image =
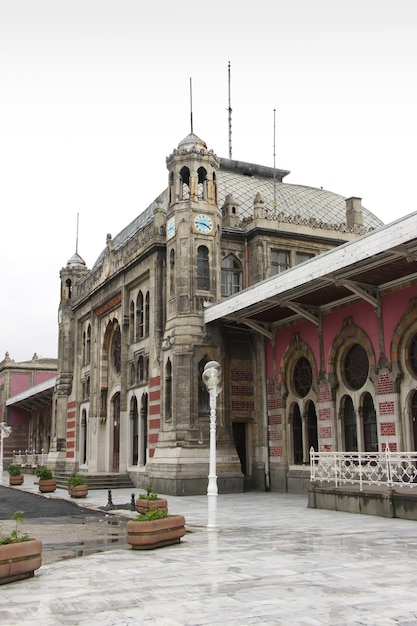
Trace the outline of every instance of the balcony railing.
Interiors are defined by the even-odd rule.
[[[311,482],[326,482],[333,483],[336,487],[343,484],[358,485],[361,492],[364,485],[407,487],[417,487],[417,452],[391,452],[386,444],[386,449],[382,452],[317,452],[310,448],[310,465],[311,471],[310,478]]]
[[[19,452],[13,451],[13,463],[19,464],[23,467],[33,467],[46,466],[48,454],[42,449],[40,453],[32,452],[27,451],[23,452],[19,450]]]

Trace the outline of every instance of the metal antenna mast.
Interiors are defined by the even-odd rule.
[[[192,79],[190,76],[190,117],[191,129],[191,133],[193,133],[193,113],[192,94]]]
[[[76,252],[78,255],[78,239],[79,221],[79,213],[77,213],[77,219],[76,236]]]
[[[231,65],[229,60],[228,67],[228,109],[229,139],[229,159],[232,159],[232,122],[231,115],[232,117],[231,98]]]
[[[276,115],[276,111],[274,108],[273,112],[273,116],[274,120],[273,125],[273,180],[274,196],[274,200],[273,204],[274,208],[275,209],[277,205],[276,196],[276,171],[275,156],[276,158],[275,149],[275,136],[276,126],[275,119]]]

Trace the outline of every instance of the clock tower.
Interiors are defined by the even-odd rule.
[[[220,165],[219,160],[212,150],[208,150],[204,141],[192,133],[184,139],[167,159],[169,173],[168,204],[166,229],[167,243],[167,270],[169,275],[167,282],[167,330],[178,330],[178,316],[188,316],[187,324],[201,329],[203,305],[220,299],[220,243],[222,214],[218,207],[217,196],[217,174]]]
[[[182,494],[202,493],[206,489],[209,461],[209,398],[201,377],[206,362],[215,360],[221,363],[223,355],[219,338],[209,333],[204,323],[204,307],[221,299],[221,237],[222,213],[218,205],[217,177],[220,166],[219,159],[198,136],[192,133],[184,139],[167,159],[167,167],[169,172],[168,201],[166,220],[166,306],[165,325],[160,357],[161,389],[161,423],[154,455],[148,466],[150,482],[160,492]],[[242,480],[239,460],[228,432],[224,427],[223,411],[219,402],[217,414],[218,465],[227,489],[239,491]]]

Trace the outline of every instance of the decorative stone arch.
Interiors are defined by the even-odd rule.
[[[356,343],[362,345],[368,354],[370,373],[375,371],[376,361],[374,348],[370,339],[363,329],[353,323],[352,318],[350,317],[344,319],[343,326],[333,341],[329,354],[328,363],[328,373],[333,388],[337,385],[338,377],[338,369],[346,349]]]
[[[100,368],[100,385],[101,389],[108,389],[109,369],[110,351],[114,334],[117,329],[120,329],[120,323],[116,316],[109,316],[108,318],[103,320],[101,332]]]
[[[417,333],[417,298],[411,298],[409,309],[404,313],[397,325],[393,333],[390,348],[390,358],[392,371],[399,374],[403,374],[404,371],[403,366],[404,359],[401,359],[401,354],[403,351],[403,355],[413,335]]]
[[[316,392],[317,386],[318,372],[315,357],[311,348],[300,336],[298,332],[293,334],[291,340],[283,354],[279,365],[280,379],[282,390],[283,402],[290,393],[292,376],[297,362],[301,357],[305,357],[310,364],[312,372],[312,390]]]

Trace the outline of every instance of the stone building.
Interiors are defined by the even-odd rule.
[[[158,492],[176,495],[206,493],[209,456],[209,397],[200,377],[206,362],[215,359],[223,368],[223,392],[219,398],[217,437],[217,469],[220,491],[233,491],[264,486],[266,445],[265,433],[266,391],[263,382],[265,339],[271,331],[255,319],[242,324],[205,324],[204,315],[207,308],[257,284],[295,266],[308,278],[308,260],[381,226],[381,221],[361,206],[360,198],[345,198],[325,190],[284,183],[287,171],[220,158],[192,133],[183,140],[167,159],[168,188],[117,236],[107,235],[106,246],[90,270],[77,252],[61,270],[58,369],[53,401],[50,464],[70,472],[75,467],[88,474],[107,473],[129,474],[137,486],[152,485]]]
[[[39,358],[35,353],[30,361],[16,362],[7,351],[5,357],[0,363],[0,421],[12,427],[12,435],[4,440],[4,456],[8,461],[12,459],[14,452],[23,454],[44,451],[48,453],[50,444],[51,430],[52,396],[57,368],[57,360],[49,358]]]
[[[309,449],[326,452],[379,453],[388,450],[394,454],[406,451],[412,461],[398,461],[400,477],[404,472],[411,483],[417,479],[417,242],[417,213],[413,213],[373,232],[318,256],[301,266],[291,268],[281,276],[272,277],[237,295],[206,310],[205,320],[209,333],[213,325],[221,333],[223,329],[243,326],[264,337],[264,370],[260,375],[260,388],[265,390],[264,409],[264,460],[258,466],[265,473],[265,481],[272,489],[286,491],[305,491],[310,477]]]

